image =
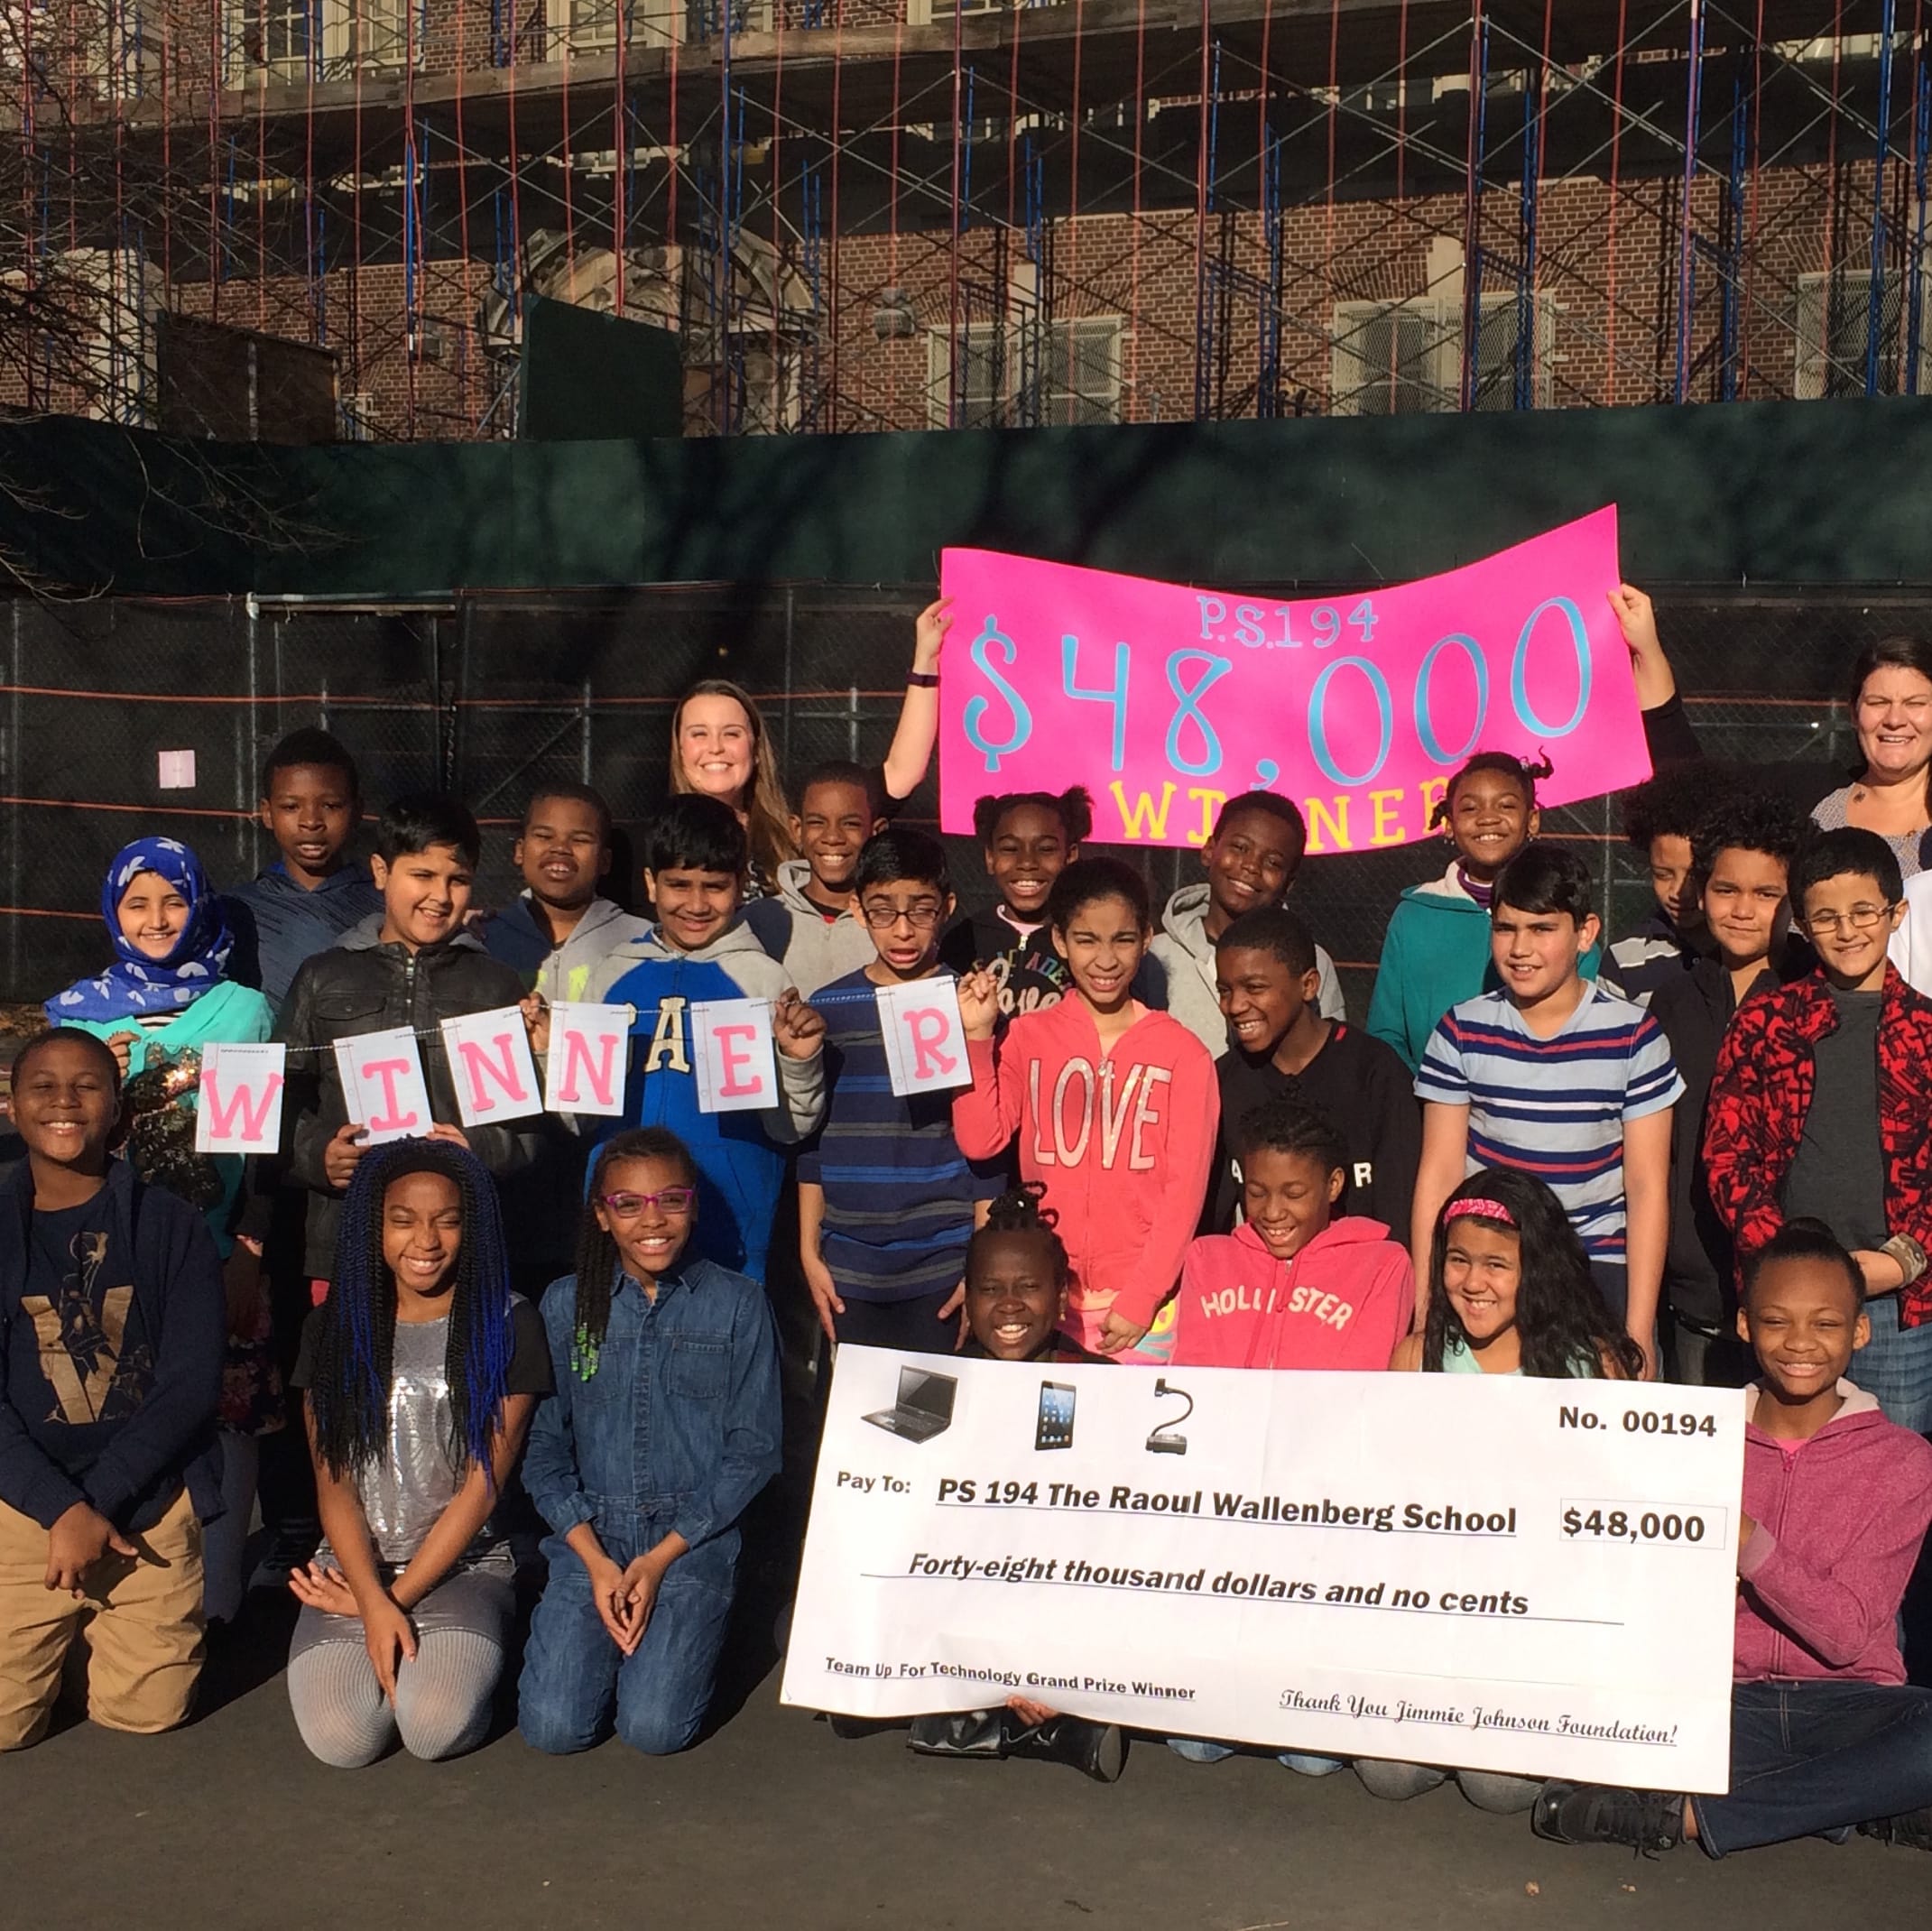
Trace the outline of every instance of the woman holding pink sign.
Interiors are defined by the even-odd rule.
[[[204,1545],[206,1612],[210,1621],[232,1621],[242,1604],[243,1552],[256,1487],[257,1439],[284,1426],[279,1384],[268,1343],[268,1301],[260,1264],[261,1241],[240,1229],[245,1157],[195,1151],[195,1115],[204,1045],[264,1042],[273,1032],[273,1011],[264,994],[225,976],[233,944],[221,906],[192,850],[171,837],[137,838],[116,854],[102,884],[101,910],[115,956],[102,975],[78,981],[44,1003],[50,1023],[86,1030],[106,1041],[122,1067],[127,1155],[139,1178],[167,1189],[204,1212],[225,1264],[228,1332],[220,1412],[224,1514],[208,1526]]]

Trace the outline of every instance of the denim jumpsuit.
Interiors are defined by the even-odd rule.
[[[545,1544],[550,1576],[532,1623],[519,1690],[519,1725],[529,1742],[551,1754],[586,1750],[612,1732],[650,1755],[680,1751],[696,1737],[710,1700],[732,1596],[743,1511],[780,1469],[781,1404],[778,1346],[765,1294],[753,1280],[690,1254],[649,1299],[630,1277],[619,1277],[595,1372],[581,1379],[569,1360],[578,1309],[575,1277],[553,1284],[541,1308],[558,1381],[555,1398],[540,1404],[523,1459],[522,1482],[553,1532]],[[635,1654],[624,1658],[597,1615],[585,1566],[564,1537],[578,1523],[591,1522],[606,1554],[622,1568],[675,1530],[690,1547],[667,1571]]]

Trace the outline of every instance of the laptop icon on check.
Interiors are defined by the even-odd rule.
[[[957,1383],[954,1377],[911,1367],[901,1367],[896,1406],[866,1415],[863,1419],[894,1435],[922,1444],[950,1427]]]

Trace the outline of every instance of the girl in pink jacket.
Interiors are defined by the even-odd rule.
[[[1232,1138],[1242,1174],[1243,1220],[1231,1235],[1199,1237],[1188,1250],[1176,1301],[1174,1365],[1382,1372],[1413,1317],[1414,1292],[1410,1258],[1382,1223],[1364,1217],[1331,1217],[1347,1180],[1347,1153],[1339,1131],[1325,1113],[1284,1097],[1256,1106],[1241,1119]]]
[[[996,1039],[997,987],[991,974],[976,971],[959,981],[959,1000],[974,1078],[953,1101],[954,1134],[967,1159],[989,1159],[1017,1138],[1021,1177],[1041,1185],[1073,1265],[1064,1329],[1079,1344],[1112,1355],[1137,1347],[1172,1291],[1204,1203],[1218,1120],[1218,1095],[1211,1056],[1184,1025],[1133,998],[1132,985],[1152,935],[1148,890],[1139,873],[1120,861],[1098,857],[1068,865],[1057,879],[1047,908],[1054,947],[1068,966],[1074,991],[1058,1004],[1016,1016]]]

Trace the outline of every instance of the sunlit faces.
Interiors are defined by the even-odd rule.
[[[463,1236],[462,1196],[454,1179],[443,1173],[423,1171],[402,1175],[384,1188],[382,1213],[383,1259],[402,1297],[422,1300],[439,1300],[450,1292]]]
[[[1048,1234],[1031,1230],[981,1234],[974,1243],[972,1262],[966,1286],[966,1314],[974,1339],[997,1360],[1027,1360],[1047,1344],[1064,1316],[1067,1294],[1065,1281],[1057,1280],[1054,1245]]]
[[[373,881],[384,898],[384,941],[402,943],[411,950],[438,943],[458,929],[470,905],[474,883],[473,869],[467,858],[452,845],[437,843],[418,853],[399,854],[391,864],[375,855],[370,860]]]
[[[1319,987],[1318,973],[1312,967],[1298,975],[1272,953],[1251,947],[1222,947],[1216,948],[1216,982],[1217,999],[1234,1041],[1243,1052],[1254,1056],[1273,1051],[1307,1007],[1317,1002]]]
[[[529,818],[513,848],[513,862],[533,896],[544,904],[572,910],[588,905],[610,867],[611,856],[596,808],[580,799],[538,797],[532,800]]]
[[[130,882],[118,903],[117,917],[123,937],[146,957],[157,961],[166,960],[176,948],[192,910],[179,891],[156,873],[142,871]]]
[[[1461,778],[1451,797],[1445,829],[1471,875],[1482,881],[1492,880],[1537,832],[1540,818],[1520,780],[1505,772],[1484,770]]]
[[[790,823],[793,838],[809,866],[813,880],[828,890],[843,892],[850,888],[864,843],[886,822],[874,818],[864,788],[850,783],[820,781],[808,787],[801,799],[801,810]]]
[[[1078,855],[1079,846],[1068,841],[1065,827],[1057,814],[1039,805],[1026,804],[1012,808],[1001,817],[984,856],[985,866],[1007,906],[1023,919],[1040,920],[1054,880]]]
[[[1848,1372],[1853,1353],[1869,1342],[1871,1328],[1862,1301],[1845,1270],[1826,1259],[1793,1255],[1762,1263],[1737,1317],[1738,1333],[1752,1347],[1768,1389],[1782,1402],[1799,1402],[1832,1391]]]
[[[1739,847],[1724,847],[1715,853],[1702,894],[1705,920],[1724,966],[1735,971],[1767,958],[1774,942],[1779,916],[1787,900],[1788,864],[1782,857]]]
[[[12,1121],[33,1156],[64,1168],[79,1168],[98,1171],[119,1113],[119,1087],[111,1054],[83,1040],[58,1039],[35,1049],[16,1065],[10,1102]]]
[[[860,910],[876,950],[879,964],[890,979],[909,980],[923,976],[936,962],[940,930],[954,910],[954,898],[929,881],[901,879],[870,883],[861,896]]]
[[[1130,999],[1132,981],[1151,941],[1151,932],[1141,924],[1136,910],[1123,897],[1107,896],[1092,900],[1074,910],[1064,930],[1053,929],[1053,946],[1067,964],[1077,988],[1091,1007],[1103,1013],[1117,1012]]]
[[[1482,1346],[1514,1326],[1521,1278],[1521,1239],[1516,1231],[1485,1220],[1465,1218],[1453,1221],[1447,1231],[1443,1264],[1443,1289],[1472,1345]]]
[[[1345,1174],[1314,1153],[1258,1146],[1242,1156],[1243,1216],[1275,1259],[1286,1261],[1325,1229],[1345,1185]]]
[[[260,822],[274,839],[286,868],[297,882],[310,889],[333,871],[355,828],[359,805],[346,771],[335,766],[300,764],[281,768],[270,774],[270,789],[258,806]]]
[[[1872,776],[1896,780],[1912,775],[1932,762],[1932,679],[1902,666],[1881,666],[1868,676],[1861,688],[1855,707],[1855,722],[1860,745]]]
[[[1698,929],[1705,920],[1702,906],[1694,886],[1694,864],[1691,839],[1680,834],[1661,834],[1650,840],[1649,868],[1654,895],[1660,910],[1679,933]]]
[[[640,1284],[653,1283],[674,1266],[691,1235],[697,1211],[693,1174],[681,1163],[658,1155],[615,1160],[605,1170],[594,1208],[599,1226],[614,1240],[624,1270]]]
[[[706,693],[689,698],[681,706],[678,728],[679,754],[686,781],[693,790],[738,807],[753,779],[757,735],[743,704],[722,693]]]
[[[1495,967],[1505,987],[1518,1006],[1533,1005],[1558,992],[1573,978],[1583,957],[1596,941],[1601,924],[1593,914],[1580,922],[1563,911],[1536,912],[1512,907],[1499,900],[1492,908],[1492,953]]]
[[[698,950],[722,934],[737,912],[742,898],[741,882],[735,873],[671,865],[655,873],[647,869],[642,876],[663,937],[676,948],[688,951]]]
[[[1223,815],[1203,851],[1213,907],[1230,919],[1259,906],[1279,904],[1292,881],[1302,856],[1302,842],[1290,825],[1271,812],[1253,806]]]
[[[1831,981],[1843,991],[1877,990],[1883,983],[1889,941],[1904,916],[1904,904],[1890,902],[1876,879],[1866,873],[1849,873],[1813,883],[1807,889],[1801,912],[1804,928]]]

